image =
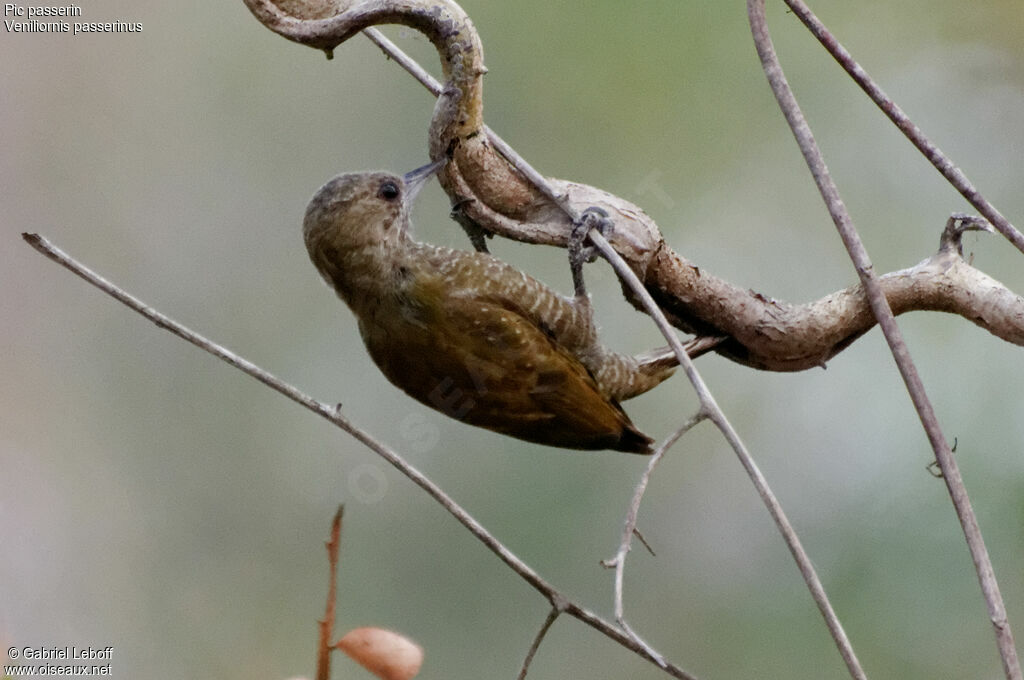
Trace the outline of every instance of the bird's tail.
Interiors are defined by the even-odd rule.
[[[670,349],[667,354],[658,349],[641,355],[632,356],[611,352],[604,355],[600,368],[595,376],[602,391],[608,397],[617,401],[622,401],[646,392],[659,384],[673,374],[678,363]]]
[[[676,367],[679,363],[671,346],[663,346],[633,357],[642,370],[656,373],[658,369]],[[682,346],[690,358],[694,359],[711,351],[725,340],[725,336],[697,336]]]
[[[646,392],[674,374],[679,362],[673,350],[667,345],[633,356],[618,355],[609,361],[609,370],[605,372],[608,378],[601,384],[613,398],[622,401]],[[698,337],[683,346],[690,357],[694,358],[710,351],[721,342],[724,338],[712,337]]]
[[[633,358],[637,363],[639,369],[648,373],[656,373],[660,370],[678,366],[679,362],[672,348],[668,346],[663,346],[641,354],[634,355]]]

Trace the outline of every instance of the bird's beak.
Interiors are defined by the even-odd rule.
[[[415,197],[430,178],[447,162],[447,158],[442,159],[416,169],[407,173],[402,177],[406,188],[405,199],[406,204],[411,204]]]

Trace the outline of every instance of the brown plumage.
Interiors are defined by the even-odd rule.
[[[652,388],[673,373],[675,361],[670,352],[660,351],[636,358],[609,351],[599,343],[587,300],[565,298],[538,281],[485,253],[461,251],[416,242],[409,236],[409,211],[412,198],[437,166],[430,166],[402,177],[383,172],[339,175],[323,186],[310,201],[304,221],[304,236],[309,255],[319,272],[357,316],[360,333],[373,360],[391,382],[422,403],[465,422],[528,441],[560,447],[650,453],[652,441],[633,425],[618,403]]]

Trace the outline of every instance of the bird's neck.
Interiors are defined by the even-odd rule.
[[[369,313],[383,304],[388,304],[400,291],[402,283],[402,272],[407,268],[412,242],[407,239],[399,242],[375,243],[348,249],[326,259],[319,268],[322,275],[335,290],[341,299],[359,316]]]

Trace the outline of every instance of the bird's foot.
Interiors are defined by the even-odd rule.
[[[587,296],[582,271],[584,262],[592,262],[596,259],[598,252],[594,246],[587,243],[588,237],[591,229],[595,229],[603,236],[607,237],[611,234],[614,225],[607,212],[601,208],[592,206],[584,210],[579,219],[572,225],[567,246],[576,298],[586,300]]]
[[[475,199],[462,199],[452,205],[449,216],[461,226],[467,235],[476,252],[490,253],[485,239],[493,237],[493,235],[485,229],[465,212],[464,206]]]

